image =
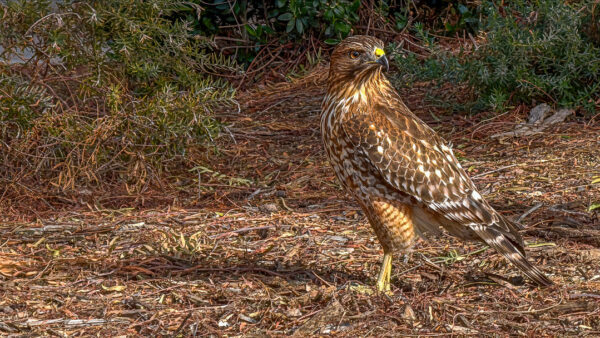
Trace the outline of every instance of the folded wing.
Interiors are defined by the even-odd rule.
[[[398,103],[395,107],[381,104],[376,105],[369,111],[361,111],[346,115],[342,124],[347,138],[357,152],[365,157],[373,170],[391,187],[413,197],[437,214],[450,220],[468,227],[489,245],[501,253],[527,275],[541,285],[553,284],[543,273],[529,263],[524,256],[523,243],[518,231],[518,226],[497,213],[478,193],[475,186],[460,165],[450,148],[446,146],[444,140],[423,122],[415,116],[402,104]]]

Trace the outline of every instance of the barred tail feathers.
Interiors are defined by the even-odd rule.
[[[524,244],[523,240],[518,230],[523,230],[523,226],[515,222],[511,221],[504,216],[496,212],[495,213],[498,218],[498,224],[499,231],[506,235],[509,240],[516,246],[523,255],[525,255]]]
[[[524,254],[524,250],[521,243],[519,243],[520,237],[517,233],[517,242],[509,237],[505,232],[501,230],[495,225],[484,226],[482,225],[476,224],[471,226],[471,227],[483,241],[501,254],[533,281],[542,286],[549,286],[554,284],[545,274],[527,260]]]

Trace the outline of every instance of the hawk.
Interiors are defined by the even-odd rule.
[[[554,283],[526,260],[522,237],[518,232],[520,226],[508,220],[492,208],[478,192],[476,187],[463,169],[445,140],[409,110],[383,73],[390,67],[381,40],[368,36],[353,36],[345,39],[335,48],[331,56],[327,93],[323,102],[320,122],[322,138],[330,162],[340,182],[358,201],[383,248],[384,255],[377,282],[377,290],[384,292],[390,291],[392,256],[395,252],[409,250],[418,236],[429,233],[439,234],[442,229],[461,239],[482,241],[503,255],[534,282],[546,286]]]

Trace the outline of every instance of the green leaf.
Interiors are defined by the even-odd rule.
[[[461,4],[458,5],[458,10],[460,14],[464,14],[463,15],[469,11],[467,7],[465,5]]]
[[[327,39],[323,41],[326,42],[324,43],[331,45],[336,45],[341,41],[337,39]]]
[[[246,25],[245,28],[249,35],[254,36],[252,37],[257,37],[257,33],[255,29],[254,29],[248,25]]]
[[[588,211],[589,212],[594,211],[592,210],[600,209],[600,203],[593,203],[593,204],[589,206]]]
[[[351,27],[347,24],[343,22],[339,22],[339,21],[335,23],[335,27],[336,31],[345,34],[349,33]]]
[[[213,21],[209,18],[205,17],[203,18],[202,19],[202,23],[210,30],[215,30],[216,28],[212,22]]]
[[[271,19],[269,18],[274,18],[278,16],[279,15],[279,11],[278,9],[274,9],[270,11],[269,10],[267,17],[267,18]]]
[[[278,20],[283,21],[290,21],[293,17],[292,13],[286,12],[288,13],[284,13],[280,15],[279,14]]]
[[[296,29],[298,33],[302,34],[303,32],[303,25],[301,20],[296,20]]]
[[[286,28],[286,32],[289,33],[293,30],[295,23],[295,19],[293,19],[289,21]]]

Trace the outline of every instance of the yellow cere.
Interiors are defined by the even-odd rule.
[[[375,50],[375,54],[378,58],[379,57],[383,55],[385,55],[385,54],[384,50],[380,49],[381,48],[376,48]]]

